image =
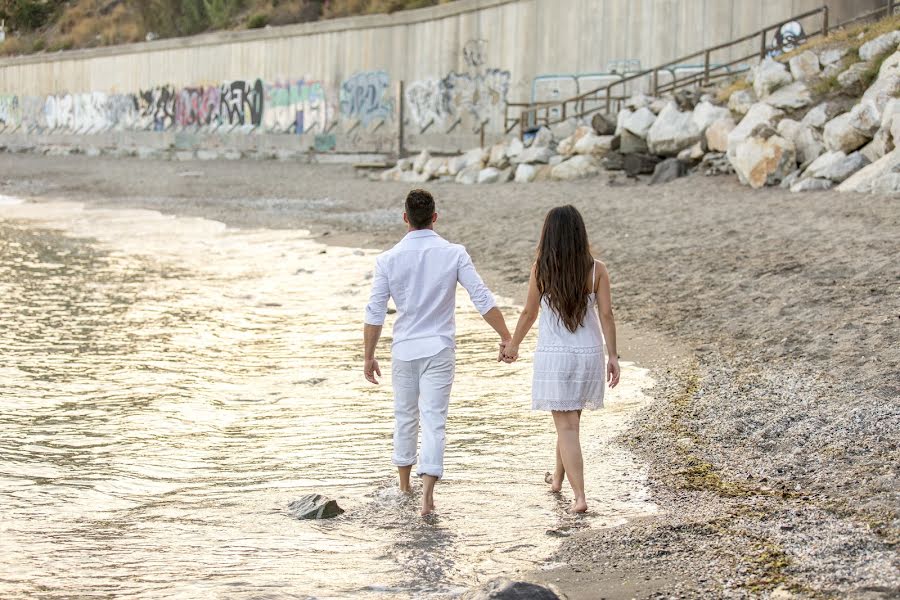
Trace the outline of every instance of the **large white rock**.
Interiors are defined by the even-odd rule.
[[[646,138],[650,129],[657,117],[648,107],[641,107],[634,112],[626,116],[623,122],[624,129],[641,138]]]
[[[624,125],[626,121],[633,113],[630,109],[624,108],[618,112],[617,117],[617,122],[615,134],[619,136],[624,129]]]
[[[795,150],[793,144],[777,135],[773,135],[767,139],[759,137],[749,137],[736,144],[730,153],[729,160],[737,173],[741,182],[755,188],[777,184],[796,168]]]
[[[489,166],[501,169],[505,167],[508,163],[507,152],[507,148],[505,144],[501,142],[496,144],[490,148],[488,162]]]
[[[478,147],[479,148],[474,148],[468,151],[463,154],[464,160],[463,168],[472,166],[476,166],[480,169],[484,167],[489,157],[489,153],[485,149]]]
[[[803,123],[821,129],[830,120],[842,112],[843,108],[836,102],[822,102],[808,111],[802,120]]]
[[[431,157],[429,152],[426,150],[422,150],[419,154],[414,161],[413,166],[413,170],[417,173],[422,173],[424,169],[426,164]]]
[[[892,174],[896,175],[900,169],[900,149],[895,149],[877,161],[865,167],[857,172],[842,183],[837,189],[839,192],[861,192],[865,193],[871,191],[880,178],[885,178]]]
[[[550,126],[550,130],[553,136],[553,139],[559,141],[572,135],[577,127],[577,121],[573,117],[555,124]]]
[[[653,154],[668,156],[675,156],[682,150],[691,146],[701,140],[701,132],[694,123],[692,113],[680,112],[674,103],[670,103],[659,114],[647,134],[647,140],[649,151]]]
[[[900,99],[892,99],[887,104],[882,113],[881,129],[888,131],[896,143],[900,142]]]
[[[637,93],[626,100],[624,104],[626,108],[635,111],[639,110],[640,108],[649,107],[655,99],[642,93]]]
[[[900,31],[894,30],[878,37],[862,45],[859,49],[859,57],[864,61],[870,61],[879,56],[891,51],[895,50],[900,42]]]
[[[516,167],[514,181],[517,183],[528,183],[534,180],[537,172],[537,167],[531,164],[522,163]]]
[[[499,182],[501,171],[494,167],[487,167],[480,171],[477,177],[477,183],[482,184],[495,183]]]
[[[890,131],[882,129],[880,129],[869,143],[862,147],[859,152],[868,159],[869,162],[875,162],[895,149],[895,145],[892,140]]]
[[[819,75],[820,71],[820,65],[819,58],[814,52],[807,50],[791,58],[789,62],[790,73],[795,80],[800,81],[810,79]]]
[[[511,139],[507,147],[507,157],[512,158],[518,156],[525,148],[524,144],[518,136]]]
[[[614,136],[598,136],[591,131],[589,134],[583,136],[575,143],[574,152],[580,155],[591,155],[599,157],[603,156],[611,150]]]
[[[568,180],[581,178],[597,174],[599,171],[599,167],[590,156],[582,155],[576,155],[553,167],[551,171],[551,178],[559,180]]]
[[[476,165],[472,165],[464,168],[455,176],[455,182],[468,185],[477,183],[481,170],[481,167]]]
[[[863,99],[860,103],[856,105],[851,109],[848,124],[869,138],[871,138],[877,132],[881,125],[881,112],[873,100]]]
[[[432,178],[436,176],[442,168],[446,166],[446,160],[438,157],[434,157],[429,159],[426,163],[423,169],[422,173],[426,175],[430,178]]]
[[[861,86],[864,73],[869,69],[868,63],[863,62],[859,62],[849,66],[849,67],[836,76],[838,82],[842,88],[850,90],[858,89],[857,86]]]
[[[753,88],[757,98],[762,99],[779,88],[792,82],[792,78],[784,64],[776,61],[770,57],[767,57],[752,69],[753,79]]]
[[[726,152],[728,148],[728,135],[736,126],[736,122],[729,116],[717,120],[710,125],[706,130],[705,134],[708,147],[710,151],[722,152]]]
[[[701,101],[695,107],[692,114],[692,119],[698,130],[702,133],[706,132],[707,128],[720,119],[730,118],[731,114],[727,108],[715,105],[707,101]]]
[[[756,127],[763,124],[770,126],[774,129],[784,114],[781,110],[773,107],[765,103],[760,102],[753,105],[744,117],[732,131],[728,135],[728,147],[730,153],[733,146],[749,137]]]
[[[541,127],[534,135],[531,140],[530,147],[547,147],[551,146],[554,140],[552,132],[546,127]]]
[[[782,87],[765,97],[763,101],[775,107],[788,110],[801,108],[808,105],[812,102],[812,96],[806,84],[801,81],[798,81]]]
[[[844,181],[854,173],[867,166],[870,162],[865,156],[858,151],[856,151],[833,162],[826,168],[820,169],[818,176],[822,178],[828,179],[836,183],[840,183]]]
[[[728,108],[733,112],[744,116],[756,102],[757,99],[752,90],[740,90],[735,92],[729,97]]]
[[[592,127],[584,126],[580,126],[568,137],[559,142],[556,149],[558,154],[565,156],[569,156],[575,153],[575,146],[583,137],[590,135],[595,135]]]
[[[395,166],[391,168],[381,172],[378,178],[382,181],[399,181],[402,173],[405,172],[399,166]]]
[[[849,50],[846,46],[839,46],[837,47],[829,48],[821,50],[818,57],[821,65],[830,65],[838,63],[842,58],[848,54]]]
[[[793,192],[821,191],[831,189],[834,184],[832,181],[822,178],[808,178],[797,181],[790,186],[790,191]]]
[[[803,173],[803,177],[823,177],[823,173],[833,165],[848,156],[842,151],[828,151],[817,158],[811,163]]]
[[[799,128],[795,131],[794,136],[791,140],[795,146],[798,162],[802,165],[808,163],[823,154],[826,150],[823,138],[819,130],[805,123],[801,123]]]
[[[883,175],[873,182],[871,186],[871,193],[880,194],[896,194],[900,193],[900,173],[896,172],[891,172]]]
[[[776,129],[777,134],[786,139],[793,141],[802,124],[795,120],[789,118],[785,118],[778,122]]]
[[[517,156],[510,160],[514,163],[548,163],[550,159],[554,154],[547,146],[530,146]]]
[[[845,113],[834,118],[825,125],[824,132],[824,139],[826,147],[832,151],[839,150],[847,153],[857,149],[868,141],[871,138],[850,125],[851,113]]]

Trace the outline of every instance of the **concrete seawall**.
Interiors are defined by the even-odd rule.
[[[397,149],[401,117],[405,127],[404,144],[409,148],[429,146],[452,151],[476,143],[483,126],[488,140],[503,136],[507,103],[568,97],[596,87],[617,71],[645,68],[754,31],[763,26],[822,5],[821,0],[463,0],[433,8],[243,32],[228,32],[121,46],[0,59],[0,125],[7,134],[73,133],[83,135],[114,131],[190,131],[196,134],[292,134],[294,145],[323,152],[351,150],[389,151]],[[881,4],[878,0],[832,0],[833,21]]]

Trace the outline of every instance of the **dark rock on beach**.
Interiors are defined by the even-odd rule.
[[[660,184],[667,183],[688,174],[688,166],[683,162],[676,158],[669,158],[658,164],[656,166],[649,184]]]
[[[329,499],[319,494],[310,494],[289,503],[288,508],[290,515],[298,519],[324,519],[336,517],[345,511],[340,508],[335,500]]]
[[[565,596],[550,588],[538,584],[522,581],[514,581],[504,578],[494,578],[478,588],[470,590],[461,596],[461,600],[565,600]]]

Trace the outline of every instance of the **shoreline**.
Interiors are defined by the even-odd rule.
[[[780,594],[860,596],[874,585],[888,597],[900,584],[886,569],[896,558],[896,493],[888,483],[896,471],[889,458],[890,440],[896,440],[896,386],[889,377],[898,364],[897,333],[885,316],[900,314],[892,287],[891,247],[900,229],[900,208],[888,197],[811,193],[799,198],[777,190],[751,191],[723,178],[690,177],[665,186],[615,185],[598,178],[576,182],[474,188],[452,184],[429,185],[439,201],[438,231],[466,245],[491,288],[519,302],[541,216],[548,206],[574,201],[581,209],[612,273],[623,357],[650,369],[657,384],[648,394],[653,398],[621,441],[649,466],[649,486],[662,514],[608,530],[589,530],[565,539],[555,558],[569,566],[530,575],[558,586],[573,599],[675,596],[764,597],[777,588]],[[408,185],[369,182],[353,176],[349,168],[244,162],[183,164],[130,159],[6,156],[0,159],[0,194],[51,197],[55,194],[101,206],[130,206],[216,219],[232,225],[309,229],[318,242],[382,249],[403,235],[399,207]],[[877,424],[853,424],[853,416],[875,403]],[[883,445],[854,457],[852,448],[880,439]],[[834,390],[851,385],[857,397],[850,401]],[[828,449],[827,463],[816,455]]]

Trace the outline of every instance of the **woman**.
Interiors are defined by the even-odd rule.
[[[556,465],[554,473],[546,476],[553,492],[561,491],[563,479],[567,475],[575,497],[570,511],[580,513],[587,511],[579,433],[581,410],[602,408],[605,382],[612,388],[618,384],[620,372],[617,358],[615,324],[611,305],[610,282],[606,266],[592,257],[583,218],[575,207],[568,205],[551,209],[545,219],[530,278],[527,299],[512,339],[502,351],[502,358],[509,363],[517,358],[519,345],[540,314],[538,340],[534,358],[532,410],[551,410],[557,432]],[[609,352],[608,363],[604,366],[604,338]]]

